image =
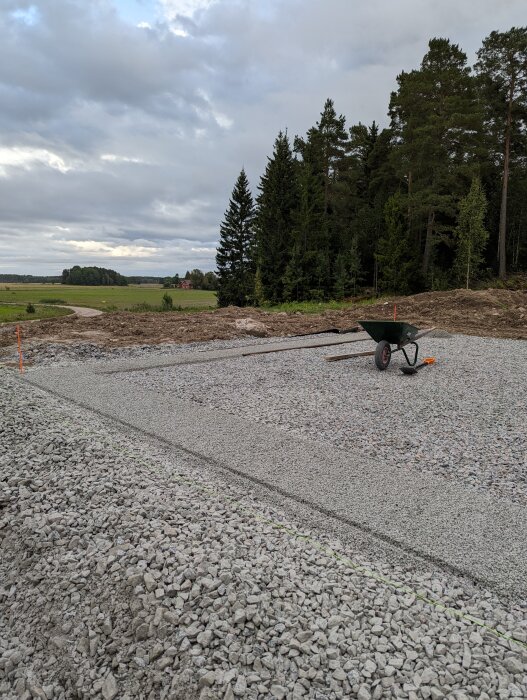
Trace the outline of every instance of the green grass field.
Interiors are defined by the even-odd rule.
[[[103,287],[51,284],[1,283],[0,288],[0,304],[6,302],[22,304],[32,303],[65,304],[95,308],[105,311],[130,310],[135,311],[152,311],[159,310],[163,296],[166,292],[172,297],[174,310],[195,311],[217,308],[215,292],[199,290],[165,289],[158,285],[131,285],[127,287]],[[262,307],[264,311],[281,312],[321,313],[326,310],[339,310],[357,306],[364,306],[377,302],[381,298],[360,299],[354,302],[346,301],[310,302],[294,302]]]
[[[312,314],[321,313],[328,310],[340,310],[371,305],[380,301],[383,297],[373,297],[366,299],[362,299],[354,301],[339,301],[333,300],[321,302],[310,301],[300,302],[288,302],[272,306],[263,306],[262,309],[266,311],[277,312],[286,312],[291,313],[300,312],[306,314]]]
[[[73,312],[69,310],[55,307],[35,306],[35,313],[26,313],[26,305],[4,305],[0,304],[0,323],[24,321],[45,318],[50,318],[67,315]]]
[[[148,304],[152,306],[159,306],[165,291],[172,297],[174,307],[181,307],[187,309],[200,309],[216,307],[216,292],[197,290],[163,289],[159,286],[141,285],[131,285],[127,287],[103,287],[51,284],[37,284],[3,283],[0,286],[0,302],[11,302],[25,304],[30,302],[34,304],[41,303],[66,304],[89,307],[108,311],[125,310],[141,304]]]

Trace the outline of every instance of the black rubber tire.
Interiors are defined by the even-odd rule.
[[[375,363],[378,369],[382,371],[385,370],[389,366],[391,358],[391,347],[388,341],[383,340],[378,343],[376,347],[375,354]]]

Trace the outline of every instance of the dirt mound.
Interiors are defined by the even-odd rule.
[[[489,289],[476,291],[468,290],[456,290],[445,292],[430,292],[396,299],[398,317],[420,326],[433,325],[455,333],[463,333],[471,335],[527,339],[527,291],[518,291]],[[380,318],[382,305],[377,304],[368,309],[368,314],[375,318]]]
[[[313,333],[335,328],[346,330],[354,327],[361,318],[393,318],[393,304],[397,303],[397,317],[421,327],[434,326],[456,333],[464,333],[472,335],[527,339],[527,291],[496,290],[489,289],[480,291],[458,290],[443,292],[432,292],[380,301],[368,306],[355,304],[344,310],[330,310],[317,314],[270,312],[257,309],[230,307],[213,311],[193,313],[141,313],[117,312],[91,318],[69,316],[23,324],[24,343],[41,342],[95,342],[101,346],[112,347],[173,342],[180,343],[245,337],[247,324],[238,321],[246,319],[265,326],[267,336],[283,336]],[[15,342],[14,325],[0,327],[0,347],[10,346]]]

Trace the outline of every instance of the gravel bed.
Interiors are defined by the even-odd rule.
[[[65,343],[34,343],[28,347],[24,348],[23,357],[28,366],[35,367],[51,366],[58,367],[67,367],[80,361],[85,362],[109,361],[123,359],[134,359],[146,357],[164,357],[181,353],[206,351],[264,344],[280,343],[288,339],[299,338],[295,336],[279,336],[266,339],[249,336],[231,340],[220,340],[182,344],[178,343],[162,343],[158,345],[144,345],[110,348],[91,342]],[[0,362],[7,362],[18,363],[18,354],[16,346],[0,348]],[[335,334],[315,334],[304,338],[335,338]]]
[[[0,605],[0,698],[10,699],[120,698],[192,698],[331,699],[427,698],[442,699],[525,697],[527,690],[527,606],[510,602],[436,571],[422,572],[367,559],[360,553],[302,528],[303,539],[290,535],[301,527],[272,505],[209,472],[199,461],[182,454],[177,457],[103,422],[99,418],[18,381],[10,371],[0,370]],[[424,594],[479,620],[519,641],[515,643],[421,600]],[[351,558],[352,566],[304,536],[311,535],[333,552]],[[360,573],[355,566],[363,566],[376,575]],[[402,587],[391,585],[378,577],[398,582]]]
[[[405,363],[400,354],[394,356],[387,372],[379,372],[369,357],[334,363],[326,363],[323,356],[347,352],[338,348],[325,348],[234,359],[202,365],[155,369],[123,375],[123,380],[145,388],[156,390],[259,421],[346,449],[360,450],[374,459],[412,469],[425,470],[517,502],[527,503],[527,437],[525,429],[525,397],[527,393],[527,343],[523,341],[457,336],[450,338],[422,338],[421,356],[432,354],[437,358],[437,365],[422,370],[415,376],[403,376],[397,367]]]

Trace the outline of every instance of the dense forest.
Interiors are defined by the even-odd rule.
[[[290,139],[286,131],[278,134],[254,199],[244,169],[238,177],[221,227],[217,256],[219,304],[258,304],[348,297],[364,286],[379,292],[405,293],[470,285],[497,275],[500,279],[527,270],[527,28],[513,28],[506,32],[492,32],[483,42],[472,68],[461,48],[445,38],[432,38],[419,68],[397,75],[397,87],[389,99],[389,128],[359,123],[348,126],[345,117],[337,114],[332,99],[327,100],[317,123],[304,135]]]
[[[77,265],[69,269],[63,270],[61,280],[62,284],[96,286],[127,286],[128,282],[127,278],[113,270],[99,267],[81,267]]]

